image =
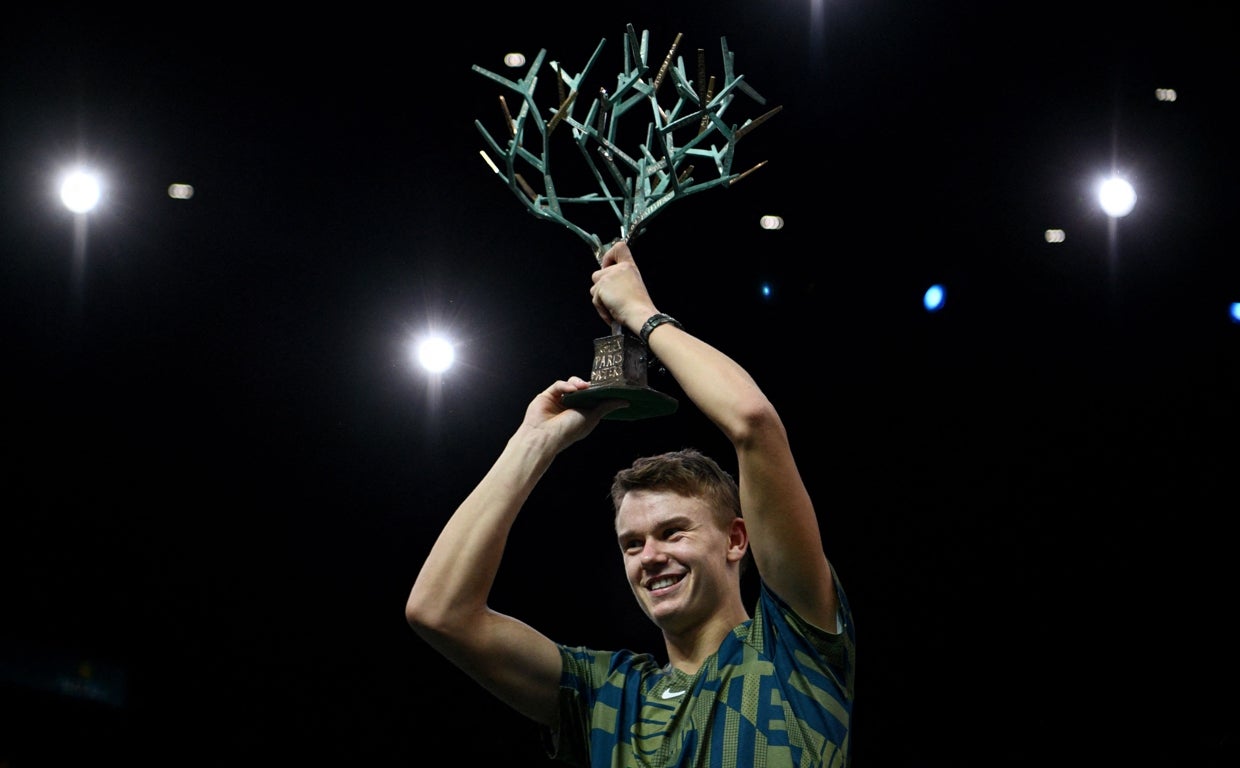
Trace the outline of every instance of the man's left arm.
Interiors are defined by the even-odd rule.
[[[675,323],[664,322],[646,336],[650,352],[661,361],[696,407],[724,433],[736,451],[741,505],[755,561],[765,583],[805,619],[829,631],[835,630],[838,601],[815,510],[794,459],[786,430],[778,412],[748,372],[732,358]],[[619,322],[636,335],[657,309],[648,293],[627,244],[619,242],[604,255],[601,269],[594,274],[593,301],[606,322]]]

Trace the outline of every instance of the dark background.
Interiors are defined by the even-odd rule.
[[[1231,224],[1236,210],[1235,15],[1182,3],[1121,3],[810,2],[377,7],[364,4],[283,13],[250,6],[160,6],[151,11],[8,10],[0,30],[0,298],[6,442],[0,560],[0,765],[249,765],[546,765],[533,728],[427,649],[403,623],[404,598],[440,526],[490,464],[534,393],[558,377],[589,374],[592,339],[608,332],[588,302],[592,254],[569,230],[531,216],[481,160],[476,118],[500,134],[499,89],[470,66],[504,72],[503,53],[547,51],[575,73],[605,37],[595,85],[614,85],[626,23],[650,32],[651,59],[660,60],[678,32],[690,71],[698,47],[718,73],[721,36],[766,107],[738,97],[728,115],[737,122],[778,104],[783,110],[738,145],[735,171],[768,161],[742,184],[675,201],[633,245],[657,304],[749,367],[782,411],[821,518],[825,543],[854,605],[859,647],[853,768],[1080,763],[1216,766],[1236,759],[1234,552],[1240,330],[1226,315],[1240,288]],[[612,473],[637,455],[693,444],[732,462],[719,434],[684,401],[675,415],[641,422],[607,422],[555,464],[515,528],[492,602],[566,643],[663,651],[659,637],[632,603],[613,547],[606,490]],[[57,201],[56,175],[75,160],[90,161],[108,176],[102,207],[87,217],[81,279],[74,279],[75,219]],[[458,337],[458,367],[434,379],[411,363],[410,341],[433,326]],[[1131,179],[1140,197],[1129,217],[1110,221],[1093,202],[1093,185],[1114,168]],[[949,286],[946,309],[926,314],[920,295],[935,280]],[[168,198],[171,182],[193,184],[191,201]],[[674,380],[654,371],[651,386],[677,396]],[[768,212],[787,221],[776,233],[756,227]],[[1176,88],[1176,102],[1155,101],[1158,87]]]

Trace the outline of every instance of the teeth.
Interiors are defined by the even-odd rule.
[[[674,584],[679,580],[675,577],[669,577],[664,577],[654,580],[650,583],[648,588],[651,590],[657,590]]]

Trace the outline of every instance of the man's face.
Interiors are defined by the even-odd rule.
[[[706,621],[732,592],[740,588],[734,566],[739,557],[730,547],[729,531],[718,526],[711,510],[704,501],[665,491],[637,491],[626,494],[614,522],[629,584],[643,611],[664,631],[679,632]]]

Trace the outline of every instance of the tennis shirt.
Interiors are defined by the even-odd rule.
[[[544,742],[550,757],[574,765],[592,768],[845,768],[849,761],[848,733],[853,701],[855,638],[850,608],[837,578],[836,588],[839,599],[838,634],[810,625],[762,583],[753,617],[734,628],[694,675],[658,663],[652,655],[627,651],[602,651],[559,645],[564,666],[560,686],[560,728],[556,734],[544,728]]]

